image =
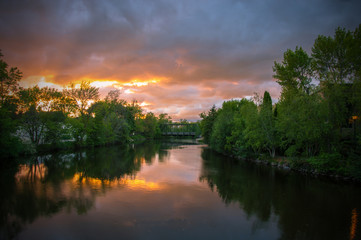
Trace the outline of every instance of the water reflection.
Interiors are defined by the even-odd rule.
[[[359,186],[346,185],[341,183],[335,184],[293,173],[287,173],[283,171],[262,166],[246,163],[236,163],[230,159],[226,159],[222,156],[218,156],[209,149],[203,149],[202,156],[204,160],[201,181],[206,181],[210,188],[218,193],[226,204],[237,203],[246,212],[248,217],[256,216],[260,227],[269,221],[275,214],[278,219],[278,225],[282,233],[280,239],[356,239],[360,238],[360,228],[357,224],[357,209],[361,209],[361,198]]]
[[[27,159],[25,163],[1,172],[0,225],[0,239],[50,239],[54,238],[69,239],[112,239],[121,237],[127,239],[185,239],[189,238],[230,239],[360,239],[360,228],[358,218],[361,207],[361,192],[358,186],[331,183],[258,165],[235,161],[216,154],[203,146],[186,145],[182,142],[173,141],[165,143],[149,143],[124,149],[117,147],[98,148],[76,152],[48,155]]]
[[[357,210],[355,207],[352,211],[351,221],[350,234],[350,240],[351,240],[355,239],[356,235],[357,223]]]
[[[50,216],[64,210],[69,213],[75,210],[78,215],[85,214],[94,206],[95,198],[100,195],[104,195],[108,188],[127,186],[132,189],[160,190],[159,184],[140,179],[134,178],[143,163],[151,164],[157,154],[159,161],[165,161],[168,152],[159,143],[127,149],[121,149],[117,147],[99,148],[66,154],[58,154],[32,157],[13,169],[2,169],[1,176],[0,224],[1,230],[0,239],[12,239],[28,224],[42,216]]]

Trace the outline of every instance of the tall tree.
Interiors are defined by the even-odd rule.
[[[78,105],[77,108],[81,116],[86,115],[86,109],[90,106],[90,102],[98,100],[99,96],[99,88],[91,86],[89,81],[82,81],[79,87],[77,88],[74,83],[71,84],[69,88],[64,90],[64,94],[69,97],[76,101]]]
[[[16,132],[18,125],[17,116],[18,100],[16,95],[19,89],[19,82],[23,74],[15,67],[11,67],[3,60],[3,56],[0,49],[0,158],[6,158],[15,156],[20,153],[22,144],[19,138],[15,137],[14,134]]]
[[[305,51],[300,47],[296,47],[295,52],[289,49],[284,53],[284,57],[282,63],[274,62],[273,70],[275,73],[274,77],[281,86],[282,87],[281,100],[290,97],[295,94],[299,92],[310,93],[312,77],[311,59]]]
[[[22,77],[22,72],[16,67],[9,67],[9,65],[2,59],[3,55],[0,49],[0,102],[2,107],[6,103],[4,102],[10,98],[13,98],[17,92],[19,88],[19,82]]]
[[[259,152],[261,149],[261,145],[259,137],[260,131],[258,117],[257,106],[252,100],[242,99],[241,104],[239,111],[236,111],[234,115],[234,124],[231,131],[231,136],[227,137],[227,148],[231,150],[232,154],[238,157],[246,158],[249,157],[251,152],[259,154]]]
[[[281,135],[281,144],[288,155],[295,155],[304,154],[311,156],[319,152],[320,144],[325,133],[324,124],[326,120],[320,108],[321,104],[321,100],[316,87],[311,84],[313,76],[312,60],[305,51],[301,48],[296,47],[295,51],[287,50],[284,55],[284,59],[281,64],[275,62],[273,69],[275,73],[274,77],[276,78],[278,83],[282,86],[281,98],[278,104],[277,113],[277,130]],[[266,107],[262,113],[271,117]]]
[[[315,41],[312,52],[315,73],[320,82],[320,89],[325,100],[328,112],[328,120],[336,131],[334,135],[336,137],[335,141],[339,141],[341,128],[347,126],[349,120],[356,110],[357,100],[360,94],[358,81],[359,81],[361,66],[361,47],[360,45],[361,41],[360,26],[354,32],[341,28],[337,28],[333,37],[320,35]]]
[[[353,37],[352,32],[341,28],[337,28],[334,37],[319,35],[315,41],[314,45],[312,49],[312,55],[314,62],[314,68],[316,73],[321,81],[325,81],[334,84],[339,84],[347,82],[351,80],[351,76],[353,68],[351,60],[353,54],[352,51],[353,51],[352,47]]]
[[[210,139],[210,145],[217,151],[223,153],[231,153],[232,151],[231,145],[227,137],[231,136],[234,124],[235,118],[239,113],[241,105],[243,104],[242,101],[234,100],[223,102],[222,107],[218,112],[212,128]]]
[[[201,113],[200,116],[202,119],[200,123],[200,126],[202,133],[203,138],[205,143],[210,143],[210,139],[212,132],[213,126],[216,118],[218,114],[218,112],[214,104],[211,109],[207,112],[209,113]]]
[[[271,157],[275,157],[275,154],[276,148],[278,144],[276,130],[275,125],[275,121],[272,109],[272,100],[270,95],[266,90],[263,97],[263,101],[260,107],[259,119],[260,123],[260,127],[262,132],[261,136],[263,148],[267,149]]]

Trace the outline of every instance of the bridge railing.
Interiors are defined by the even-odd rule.
[[[162,124],[160,125],[161,131],[163,136],[196,136],[196,129],[198,126],[194,123],[168,123],[166,124]]]

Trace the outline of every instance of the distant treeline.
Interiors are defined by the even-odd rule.
[[[33,153],[41,151],[52,151],[58,149],[111,144],[126,144],[161,137],[161,124],[172,123],[171,118],[166,114],[161,114],[157,117],[151,112],[144,114],[143,110],[136,101],[129,103],[121,99],[119,90],[110,91],[104,100],[99,100],[99,88],[91,86],[89,82],[83,81],[79,86],[71,85],[61,91],[48,87],[40,88],[36,86],[27,89],[19,87],[19,82],[23,74],[15,67],[10,67],[2,58],[3,56],[0,51],[0,153],[0,158],[8,158],[28,153]],[[182,120],[183,124],[188,121]],[[193,128],[197,128],[195,123]]]
[[[334,37],[319,36],[315,41],[310,55],[300,47],[285,52],[281,63],[275,61],[273,68],[275,78],[282,88],[281,96],[276,104],[272,104],[270,94],[266,91],[262,97],[256,96],[252,99],[233,100],[224,102],[221,108],[217,109],[213,107],[208,112],[200,114],[202,134],[205,142],[218,152],[241,158],[266,158],[276,161],[275,156],[287,156],[289,163],[321,172],[351,176],[361,179],[361,34],[361,25],[354,31],[350,31],[340,28],[336,29]]]

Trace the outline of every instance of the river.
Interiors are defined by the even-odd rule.
[[[190,141],[171,141],[132,146],[127,148],[116,146],[90,149],[73,152],[66,152],[23,159],[21,164],[1,170],[0,227],[0,239],[309,239],[361,239],[361,190],[360,186],[302,175],[248,162],[240,162],[217,154],[203,145],[198,145]]]

